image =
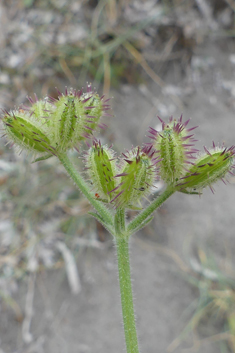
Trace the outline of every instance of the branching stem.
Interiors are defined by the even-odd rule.
[[[66,154],[61,154],[57,156],[69,175],[81,191],[99,214],[92,214],[111,232],[115,239],[117,252],[121,299],[124,327],[127,353],[139,353],[137,336],[133,300],[131,280],[129,257],[129,236],[139,229],[152,219],[151,215],[161,204],[175,192],[175,188],[172,186],[168,186],[164,192],[158,197],[143,211],[132,220],[126,228],[125,221],[125,208],[119,208],[117,209],[114,217],[108,208],[100,202],[95,199],[93,194],[90,189],[89,185],[82,178]]]
[[[104,206],[101,202],[96,200],[94,197],[94,195],[91,191],[89,186],[75,168],[74,166],[68,157],[67,154],[59,154],[58,157],[60,161],[66,170],[68,174],[88,200],[99,214],[100,214],[107,225],[114,225],[113,216],[106,206]]]
[[[150,216],[151,216],[154,211],[176,191],[175,187],[171,185],[169,185],[160,196],[159,196],[145,209],[132,220],[129,224],[127,228],[127,230],[130,234],[134,233],[136,229],[138,229],[143,222]]]

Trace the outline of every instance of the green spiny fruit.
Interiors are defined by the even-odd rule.
[[[193,148],[193,142],[195,142],[192,135],[188,133],[197,127],[195,127],[188,129],[186,127],[190,120],[187,120],[184,124],[182,121],[182,115],[178,120],[178,121],[171,117],[168,124],[164,122],[159,118],[162,124],[162,131],[158,131],[150,127],[149,133],[151,134],[150,138],[154,140],[150,145],[155,148],[160,160],[159,163],[159,174],[164,181],[169,184],[177,182],[177,181],[185,172],[186,165],[191,163],[190,160],[194,158],[193,155],[197,150]]]
[[[50,96],[43,100],[39,100],[35,94],[35,99],[27,97],[31,104],[30,107],[24,105],[17,111],[10,113],[4,112],[3,122],[6,133],[20,148],[25,149],[43,154],[40,158],[35,161],[47,158],[52,154],[63,153],[72,148],[76,148],[76,145],[82,140],[92,137],[94,131],[98,128],[104,128],[105,124],[100,124],[100,119],[102,115],[111,116],[105,111],[109,110],[108,99],[104,100],[104,96],[101,97],[91,89],[91,85],[87,85],[87,92],[66,89],[64,94],[58,91],[59,97],[56,99]],[[49,152],[45,156],[44,153]]]
[[[194,164],[189,169],[185,176],[180,179],[177,185],[178,191],[189,193],[201,193],[202,189],[208,186],[211,188],[212,192],[214,192],[212,186],[217,180],[222,179],[223,182],[225,180],[223,179],[228,172],[232,173],[231,170],[234,166],[233,164],[234,162],[235,146],[228,148],[223,148],[215,147],[215,144],[213,142],[213,149],[209,151],[204,146],[205,153],[196,160]]]
[[[49,102],[48,103],[48,98],[42,99],[44,100],[39,100],[35,93],[35,100],[30,97],[27,97],[31,105],[30,107],[23,105],[22,106],[23,110],[28,111],[34,120],[44,123],[48,122],[49,119],[54,109],[53,105]]]
[[[21,109],[17,110],[19,111],[6,112],[2,119],[3,124],[5,132],[8,138],[15,144],[22,149],[42,154],[48,153],[51,154],[55,154],[55,151],[50,141],[48,136],[45,132],[42,126],[42,123],[38,121],[35,121],[29,113]]]
[[[150,190],[154,183],[156,176],[156,170],[155,165],[158,161],[157,158],[153,158],[154,152],[151,147],[145,147],[141,149],[138,147],[134,148],[129,152],[122,155],[125,157],[122,162],[121,172],[114,177],[120,179],[120,182],[114,191],[118,194],[110,201],[115,204],[116,208],[123,208],[140,209],[136,206],[143,197],[149,194]]]
[[[51,116],[50,122],[52,133],[53,144],[59,152],[63,152],[74,147],[82,140],[87,138],[91,138],[93,133],[98,127],[103,128],[105,124],[99,124],[102,115],[109,115],[105,112],[110,107],[106,104],[108,100],[103,100],[104,97],[100,97],[95,93],[92,90],[90,85],[88,85],[86,94],[85,92],[73,90],[67,91],[67,88],[64,95],[60,91],[58,100],[51,98],[51,102],[54,106],[54,110]]]
[[[117,185],[117,180],[113,177],[116,173],[116,165],[115,161],[114,154],[110,147],[102,146],[100,142],[95,140],[89,150],[86,156],[86,168],[90,177],[90,178],[95,190],[97,199],[106,202],[110,202],[115,192],[115,189]]]

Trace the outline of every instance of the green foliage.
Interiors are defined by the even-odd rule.
[[[24,6],[28,8],[32,6],[34,4],[35,0],[23,0],[23,2]]]
[[[192,266],[192,274],[187,276],[189,283],[197,288],[199,295],[194,304],[194,313],[188,324],[180,336],[173,342],[172,347],[176,348],[184,337],[192,330],[197,336],[197,332],[203,332],[204,342],[216,341],[225,343],[223,346],[221,343],[221,353],[226,352],[235,352],[235,292],[234,273],[226,273],[226,269],[228,265],[224,268],[218,265],[214,255],[212,253],[199,248],[198,251],[198,262],[196,266]],[[202,343],[197,338],[198,347]]]

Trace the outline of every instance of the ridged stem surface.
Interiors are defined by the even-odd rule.
[[[67,154],[61,154],[57,156],[71,178],[75,183],[83,194],[85,195],[88,200],[107,224],[108,225],[113,225],[113,217],[111,213],[102,203],[102,202],[96,200],[94,196],[94,193],[92,193],[88,184],[84,181],[82,177],[75,168],[74,166],[68,157]]]
[[[118,236],[116,239],[116,245],[118,262],[119,278],[120,289],[123,319],[127,353],[139,353],[137,336],[135,320],[133,301],[132,289],[130,269],[129,256],[129,242],[127,237]]]

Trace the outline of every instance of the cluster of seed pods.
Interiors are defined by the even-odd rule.
[[[168,123],[163,122],[159,117],[162,124],[162,130],[158,131],[150,127],[149,131],[152,142],[145,144],[143,148],[138,147],[134,148],[122,154],[121,158],[115,160],[114,153],[110,147],[104,146],[102,148],[100,141],[94,141],[93,145],[87,153],[86,160],[86,167],[97,197],[102,201],[115,205],[116,208],[125,208],[138,209],[140,200],[150,194],[155,182],[160,179],[180,192],[200,194],[204,188],[209,186],[213,192],[212,185],[219,179],[225,182],[224,178],[227,173],[231,173],[234,166],[234,162],[235,146],[229,148],[221,147],[216,147],[214,143],[210,151],[204,148],[205,152],[201,155],[195,156],[199,151],[193,146],[196,141],[191,133],[196,127],[188,128],[189,119],[183,123],[182,116],[177,120],[170,118]]]
[[[154,152],[151,147],[139,147],[133,148],[125,153],[123,153],[121,158],[116,158],[114,152],[111,147],[101,146],[100,141],[94,141],[92,146],[88,150],[85,157],[86,163],[86,169],[96,192],[96,196],[103,202],[108,202],[116,207],[124,208],[139,209],[138,204],[140,199],[144,196],[148,194],[156,179],[156,168],[157,160],[154,156]]]
[[[2,120],[5,133],[9,139],[21,149],[27,149],[27,150],[41,155],[46,154],[58,155],[58,153],[63,153],[70,149],[77,147],[80,141],[93,137],[93,132],[99,128],[103,128],[106,126],[100,123],[101,117],[107,115],[110,108],[108,104],[108,99],[104,99],[104,96],[100,97],[97,93],[93,91],[89,84],[85,93],[81,90],[77,91],[73,89],[65,90],[65,94],[58,91],[58,98],[48,97],[40,101],[35,94],[35,99],[28,97],[31,106],[22,105],[18,110],[8,112],[4,110]]]
[[[199,155],[194,145],[195,141],[192,131],[197,127],[188,128],[189,120],[183,122],[182,116],[178,119],[170,118],[167,124],[159,117],[162,127],[160,131],[150,127],[149,131],[150,142],[141,147],[136,147],[122,154],[121,158],[116,158],[112,147],[102,146],[100,142],[93,137],[97,129],[106,127],[100,123],[101,116],[110,116],[108,100],[94,92],[89,84],[86,91],[71,89],[62,93],[58,91],[58,99],[50,96],[40,101],[35,94],[35,99],[28,98],[31,106],[22,105],[18,110],[8,112],[4,110],[2,118],[4,133],[9,139],[14,144],[21,150],[25,149],[41,156],[37,160],[48,158],[53,155],[58,156],[73,148],[77,149],[79,143],[84,140],[93,139],[92,145],[86,153],[86,168],[95,193],[95,197],[102,202],[109,203],[117,208],[124,208],[139,209],[141,199],[148,196],[151,192],[156,180],[162,179],[167,185],[171,185],[177,191],[188,193],[201,193],[204,188],[208,186],[213,190],[212,186],[219,178],[225,182],[224,178],[228,172],[232,174],[235,150],[234,146],[229,148],[213,146],[210,151],[205,148],[205,152]]]

